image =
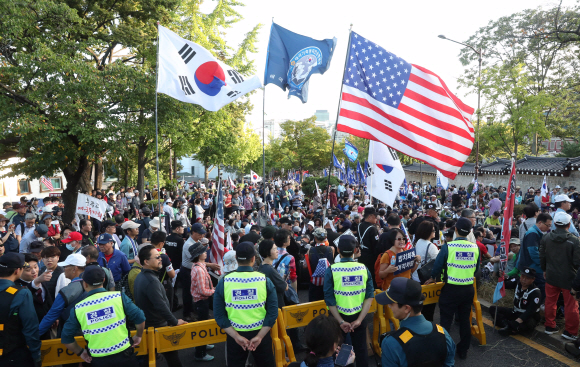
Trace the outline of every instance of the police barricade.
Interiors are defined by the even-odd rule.
[[[61,339],[54,339],[50,340],[43,340],[41,346],[41,350],[42,366],[51,366],[72,363],[84,362],[83,360],[75,354],[67,349],[65,345],[62,344]],[[145,355],[149,354],[149,361],[151,361],[151,354],[148,352],[153,351],[153,362],[155,362],[154,348],[151,350],[150,343],[153,339],[148,337],[153,334],[150,334],[145,330],[141,343],[134,350],[140,355]],[[78,344],[82,347],[86,347],[86,340],[81,336],[75,338]],[[132,331],[131,335],[135,335],[136,331]]]
[[[296,362],[293,347],[285,330],[305,326],[317,316],[330,313],[324,301],[315,301],[317,302],[312,302],[283,307],[281,311],[282,321],[284,322],[279,323],[279,332],[280,338],[284,341],[286,353],[290,361],[288,362],[284,361],[284,366],[288,365],[291,362]],[[373,301],[369,310],[369,313],[375,313],[377,309],[377,305],[373,298]]]
[[[219,327],[214,319],[195,322],[179,326],[156,328],[154,334],[151,338],[155,341],[156,352],[160,353],[218,343],[225,342],[227,334]],[[276,362],[276,367],[284,367],[281,363],[283,359],[281,343],[278,335],[278,326],[277,324],[272,327],[271,332],[272,341]]]
[[[477,290],[475,280],[473,284],[475,290],[472,311],[471,312],[471,319],[475,318],[476,323],[471,325],[471,334],[478,339],[481,345],[486,345],[486,336],[483,324],[483,320],[480,302],[477,300]],[[380,334],[391,331],[390,324],[387,320],[391,322],[394,326],[394,330],[400,329],[399,320],[396,319],[392,313],[390,307],[378,305],[379,309],[378,314],[382,313],[382,318],[379,319],[385,321],[380,323]],[[446,284],[443,282],[439,282],[422,286],[422,291],[426,298],[423,304],[425,305],[438,303],[442,287]],[[377,333],[373,332],[373,348],[380,354],[381,352],[380,345],[378,345],[378,340]]]

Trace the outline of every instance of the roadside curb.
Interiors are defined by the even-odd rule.
[[[574,359],[573,356],[568,354],[565,350],[565,344],[572,341],[565,340],[561,336],[561,332],[556,333],[551,335],[545,334],[545,328],[543,324],[539,324],[535,329],[530,338],[537,342],[550,345],[564,352],[569,358]],[[489,316],[489,309],[492,304],[485,300],[479,299],[482,308],[482,312]]]

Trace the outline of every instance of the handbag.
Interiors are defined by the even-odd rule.
[[[431,278],[431,274],[434,266],[435,260],[436,259],[431,259],[431,260],[427,262],[423,265],[417,271],[418,276],[420,280],[420,283],[423,284],[428,280]],[[425,259],[427,259],[429,246],[431,245],[431,241],[427,247],[425,254]]]
[[[299,303],[299,300],[298,295],[295,289],[290,285],[289,285],[287,290],[284,293],[284,302],[286,306],[288,306],[295,305]],[[285,257],[289,255],[290,254],[286,253],[280,259],[277,263],[274,269],[277,271],[277,269],[280,264]]]

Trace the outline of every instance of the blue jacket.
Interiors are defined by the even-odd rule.
[[[10,314],[18,314],[22,324],[22,333],[33,359],[36,361],[41,359],[40,350],[41,346],[41,342],[39,338],[38,327],[38,318],[33,303],[31,291],[27,290],[18,292],[12,301],[10,308]],[[7,279],[0,279],[0,291],[3,291],[12,286],[18,288],[13,282]]]
[[[121,243],[119,247],[120,251],[124,253],[129,261],[134,259],[136,254],[135,255],[134,250],[132,242],[135,244],[135,248],[137,248],[137,244],[136,241],[131,240],[129,236],[126,235]]]
[[[539,248],[540,241],[544,235],[536,225],[528,229],[524,235],[519,254],[516,266],[522,272],[525,267],[531,267],[535,269],[538,274],[542,274],[543,272],[540,265]]]
[[[114,249],[113,255],[108,263],[103,253],[99,251],[99,256],[97,261],[99,265],[110,270],[113,276],[115,283],[121,281],[122,277],[130,271],[131,267],[129,263],[125,254],[119,250]]]
[[[74,342],[74,336],[82,329],[76,315],[74,307],[70,312],[70,316],[63,327],[61,338],[63,344],[69,344]],[[124,293],[121,293],[122,297],[123,306],[126,318],[131,321],[136,325],[142,324],[145,320],[144,312],[136,306]],[[107,291],[103,288],[98,288],[87,293],[87,297],[88,297],[96,293],[105,292]]]
[[[381,345],[382,352],[381,361],[381,365],[384,367],[408,367],[406,357],[399,343],[395,338],[389,336],[384,339]],[[407,328],[418,334],[423,335],[431,333],[433,329],[433,324],[425,319],[423,315],[410,317],[406,320],[400,321],[400,326]],[[455,343],[446,330],[445,329],[445,334],[447,349],[447,357],[443,365],[443,366],[448,367],[454,366],[455,349],[456,349]]]
[[[224,285],[224,278],[222,277],[219,281],[215,289],[213,305],[213,313],[216,322],[220,328],[225,329],[232,326],[225,308]],[[266,315],[263,323],[263,327],[273,327],[276,321],[278,314],[278,301],[275,286],[269,278],[266,278],[267,296],[265,307],[266,309]],[[254,271],[251,266],[238,266],[236,272],[250,272]]]

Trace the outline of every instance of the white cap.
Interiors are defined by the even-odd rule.
[[[571,199],[565,194],[560,194],[555,197],[555,202],[557,203],[566,201],[569,202],[573,202],[575,201]]]
[[[70,265],[82,267],[86,266],[86,258],[82,255],[79,253],[75,254],[72,254],[68,256],[64,262],[60,262],[56,265],[63,267],[66,266],[70,266]]]
[[[554,224],[559,225],[566,225],[570,223],[572,217],[570,215],[563,211],[558,211],[560,212],[556,212],[553,219],[554,219]]]
[[[154,219],[149,222],[150,227],[158,228],[159,230],[160,226],[160,221],[159,217],[155,217]]]
[[[556,189],[560,189],[561,187],[558,185],[555,186]]]
[[[309,221],[308,224],[309,226],[310,224],[313,228],[315,225],[313,221]]]
[[[139,228],[140,226],[140,224],[136,223],[133,221],[125,221],[121,226],[122,229],[130,229]]]

